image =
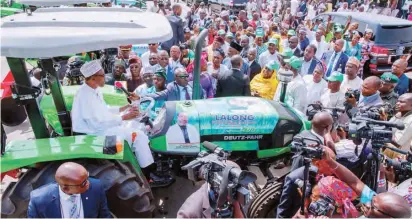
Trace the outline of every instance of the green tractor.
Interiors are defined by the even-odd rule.
[[[2,56],[6,56],[15,81],[12,87],[14,99],[20,105],[24,106],[37,140],[13,141],[2,148],[1,173],[20,168],[28,169],[17,182],[9,185],[2,196],[2,217],[19,217],[25,215],[32,190],[52,181],[57,167],[63,162],[70,160],[84,165],[92,177],[100,179],[104,185],[108,199],[109,208],[116,217],[151,217],[154,209],[153,201],[154,197],[133,153],[127,142],[117,143],[112,136],[73,136],[70,114],[73,98],[79,86],[62,86],[57,78],[55,66],[52,57],[117,47],[123,45],[161,42],[171,38],[172,32],[170,25],[164,16],[122,8],[41,8],[31,14],[13,15],[2,20],[1,47]],[[310,128],[310,124],[303,115],[284,103],[253,97],[234,97],[200,100],[200,59],[195,59],[193,101],[167,101],[153,122],[151,130],[147,133],[151,139],[150,144],[159,172],[163,174],[181,174],[180,167],[196,158],[197,154],[204,149],[201,142],[210,141],[231,152],[230,159],[257,175],[258,179],[252,186],[255,191],[248,213],[248,217],[273,217],[281,194],[284,176],[289,173],[291,156],[289,145],[294,135],[305,129]],[[36,99],[37,90],[33,89],[25,65],[24,58],[38,58],[42,72],[44,95],[41,100]],[[102,90],[106,104],[121,106],[127,103],[125,95],[106,85]],[[200,56],[207,30],[203,30],[196,42],[196,58]],[[279,72],[281,84],[286,88],[290,75],[283,75]],[[187,127],[188,132],[186,137],[178,128],[183,125]],[[112,148],[117,148],[116,153],[110,153]]]
[[[28,169],[20,176],[18,181],[9,184],[2,196],[2,217],[10,217],[15,218],[27,216],[27,208],[31,191],[54,180],[54,174],[57,168],[61,163],[69,160],[80,163],[86,167],[92,177],[100,179],[106,191],[109,208],[115,217],[152,217],[155,208],[153,202],[154,198],[149,185],[142,173],[135,156],[126,142],[119,142],[113,137],[86,136],[73,136],[71,132],[71,123],[70,112],[71,100],[65,95],[66,89],[73,89],[77,87],[62,87],[56,75],[56,69],[51,57],[116,47],[130,43],[144,43],[164,41],[170,39],[172,32],[169,22],[163,16],[131,9],[113,8],[40,8],[32,13],[25,13],[9,16],[2,19],[1,24],[2,31],[1,36],[1,54],[6,57],[15,82],[10,86],[13,93],[14,100],[20,105],[24,106],[35,135],[35,140],[12,141],[2,147],[1,169],[2,175],[9,171],[21,168]],[[40,91],[32,86],[26,67],[24,58],[38,58],[42,72],[44,98],[38,99]],[[44,116],[52,112],[41,110],[40,105],[45,104],[50,99],[55,107],[54,111],[63,130],[61,137],[51,139],[48,122]],[[121,104],[127,102],[126,98],[115,92],[115,88],[107,86],[104,97],[109,104]],[[144,24],[156,20],[149,28]],[[162,33],[156,30],[163,29]]]
[[[1,13],[1,17],[9,16],[15,14],[24,12],[25,8],[29,8],[27,6],[19,3],[12,0],[2,0],[0,5],[1,7],[0,9]]]

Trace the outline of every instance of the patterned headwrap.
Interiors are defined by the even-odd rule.
[[[351,214],[350,218],[358,218],[358,212],[357,210],[351,201],[357,198],[357,194],[344,182],[332,176],[328,176],[319,180],[317,187],[319,194],[323,194],[328,196],[335,201],[336,208],[338,213],[344,218],[348,218],[348,214]]]

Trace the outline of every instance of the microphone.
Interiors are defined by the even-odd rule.
[[[121,82],[117,81],[115,83],[115,87],[122,90],[129,98],[131,95],[131,93],[126,90],[123,86]]]

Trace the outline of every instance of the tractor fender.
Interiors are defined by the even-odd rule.
[[[65,137],[28,140],[11,141],[7,144],[5,153],[2,157],[1,164],[1,172],[3,173],[15,169],[27,166],[31,166],[38,163],[60,160],[75,159],[83,158],[96,159],[122,160],[125,162],[129,162],[134,166],[137,171],[141,171],[135,156],[126,141],[123,142],[123,150],[115,154],[104,154],[103,150],[105,143],[106,136],[98,136],[80,135],[78,136],[69,136]]]

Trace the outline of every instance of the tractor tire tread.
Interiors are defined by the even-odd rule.
[[[283,183],[279,182],[274,182],[269,185],[265,188],[260,191],[258,196],[255,197],[250,206],[248,213],[248,217],[251,218],[263,218],[267,217],[267,213],[271,210],[269,209],[276,207],[281,195],[282,191]]]

